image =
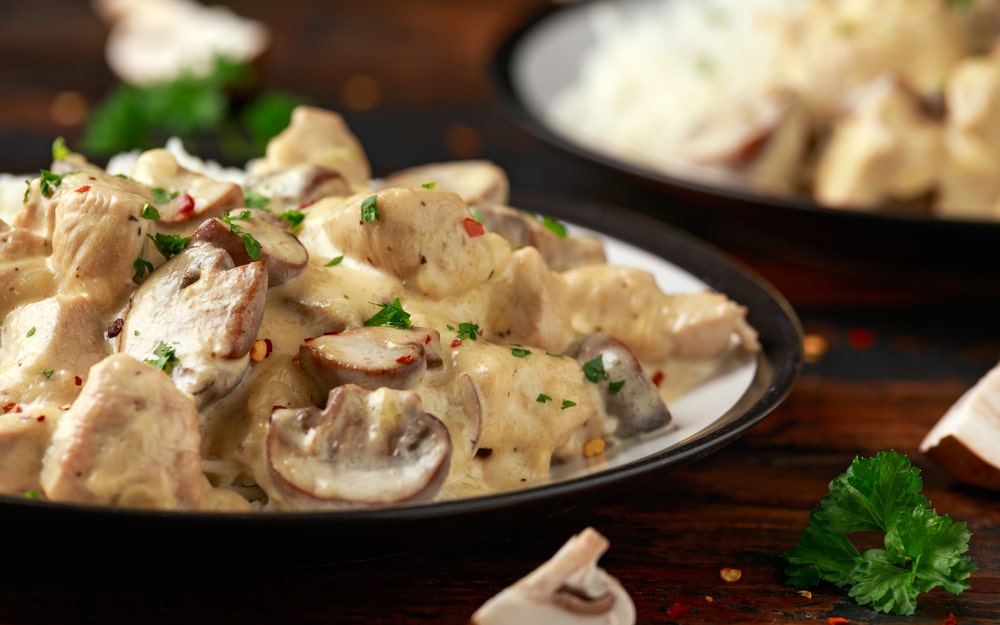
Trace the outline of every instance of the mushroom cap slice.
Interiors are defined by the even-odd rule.
[[[374,326],[348,329],[340,333],[321,336],[305,341],[299,349],[300,364],[324,395],[335,387],[351,383],[372,390],[382,387],[407,390],[420,381],[428,367],[440,367],[442,363],[439,333],[435,330],[422,328],[399,329],[390,327]]]
[[[550,559],[528,575],[489,600],[473,614],[470,621],[472,625],[580,625],[584,623],[599,625],[633,625],[636,621],[636,611],[632,599],[618,581],[595,564],[609,546],[608,540],[595,530],[589,527],[574,536]]]
[[[577,346],[576,358],[582,365],[599,359],[606,376],[596,380],[604,399],[607,413],[619,420],[615,432],[616,437],[625,438],[660,428],[671,421],[671,415],[657,388],[645,374],[635,355],[624,343],[606,333],[598,332],[585,336]]]
[[[371,392],[356,385],[344,385],[331,390],[324,410],[314,406],[295,409],[280,409],[272,412],[265,451],[271,475],[291,506],[304,499],[311,508],[322,502],[337,505],[380,505],[429,499],[435,495],[448,471],[452,445],[447,427],[434,416],[423,411],[420,397],[414,393],[383,388]]]

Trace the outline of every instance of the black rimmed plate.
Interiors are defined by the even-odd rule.
[[[1000,238],[1000,221],[940,219],[914,214],[826,208],[805,197],[777,197],[656,171],[597,151],[558,131],[549,120],[549,106],[557,94],[577,80],[585,54],[596,42],[592,21],[601,0],[555,5],[543,11],[510,35],[498,49],[491,68],[495,95],[500,108],[519,126],[545,143],[651,191],[660,202],[643,202],[637,210],[684,225],[685,229],[723,244],[734,243],[755,253],[804,263],[809,267],[846,276],[884,277],[895,287],[922,289],[932,296],[980,294],[991,299],[1000,295],[995,278],[1000,277],[1000,267],[992,248]],[[613,4],[624,11],[652,0],[619,0]]]
[[[318,565],[389,556],[462,539],[512,521],[555,513],[577,503],[583,505],[610,487],[704,457],[734,440],[772,411],[790,391],[802,366],[802,331],[794,311],[773,288],[708,245],[661,222],[614,207],[536,196],[514,197],[514,206],[563,219],[573,227],[598,232],[605,238],[610,262],[639,266],[654,273],[662,289],[672,293],[713,287],[748,308],[748,321],[759,331],[763,352],[743,359],[707,386],[689,394],[670,406],[678,427],[608,453],[604,463],[560,467],[551,482],[533,488],[456,501],[370,509],[307,513],[208,513],[162,512],[67,505],[0,496],[0,525],[9,539],[3,549],[43,558],[151,568],[236,569]]]

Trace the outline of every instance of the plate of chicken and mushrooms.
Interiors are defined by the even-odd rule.
[[[629,0],[625,2],[594,1],[551,7],[511,34],[498,51],[493,67],[498,103],[521,126],[545,142],[687,205],[692,213],[722,214],[756,230],[781,233],[788,239],[840,251],[839,261],[858,256],[911,269],[915,266],[981,272],[990,240],[1000,231],[1000,190],[995,169],[1000,148],[994,121],[1000,96],[1000,61],[993,44],[1000,31],[1000,3],[995,1],[899,0],[886,4],[799,2],[787,0]],[[928,247],[945,253],[928,255]]]
[[[52,538],[32,547],[108,560],[132,557],[198,561],[221,567],[268,562],[326,562],[409,549],[442,535],[564,505],[568,499],[715,452],[764,417],[788,394],[801,366],[801,330],[792,308],[770,286],[708,245],[661,223],[602,205],[547,197],[511,195],[505,172],[487,160],[427,164],[375,178],[361,144],[337,113],[303,105],[258,160],[231,169],[189,154],[180,143],[116,156],[101,167],[56,141],[50,169],[4,182],[0,370],[0,504],[8,527],[75,527],[96,538],[89,544]],[[265,536],[290,531],[315,546],[298,554],[269,550]],[[133,540],[144,544],[138,553],[119,547]]]

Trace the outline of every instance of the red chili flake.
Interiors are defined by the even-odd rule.
[[[651,379],[652,383],[658,388],[660,387],[663,380],[664,380],[665,376],[664,372],[661,370],[657,370],[654,374]]]
[[[455,348],[461,345],[462,345],[462,340],[456,338],[451,341],[450,346],[450,347]]]
[[[308,208],[310,206],[315,203],[316,200],[309,200],[307,201],[302,203],[297,207],[300,209]]]
[[[74,381],[75,385],[79,386],[82,385],[82,378],[79,376],[74,376]]]
[[[194,199],[186,192],[182,194],[178,200],[178,213],[183,216],[189,215],[194,212],[195,204]]]
[[[414,361],[414,357],[411,355],[405,355],[396,359],[396,362],[402,364],[409,364]]]
[[[429,334],[425,336],[424,344],[430,344],[432,338]]]
[[[691,606],[686,604],[677,603],[675,602],[670,609],[666,613],[668,617],[675,618],[681,617],[687,614],[691,610]]]
[[[874,343],[874,335],[871,331],[864,329],[853,329],[848,332],[848,341],[851,346],[856,349],[867,349]]]
[[[84,193],[90,190],[91,186],[89,185],[83,185],[75,190],[76,193]]]
[[[292,357],[291,361],[294,362],[299,362],[300,358],[299,354],[297,353]]]
[[[107,334],[108,338],[113,338],[119,335],[123,328],[124,322],[123,318],[116,318],[111,325],[107,330]]]
[[[338,335],[342,333],[341,331],[328,331],[323,333],[323,336],[333,336]]]
[[[272,408],[272,412],[276,410],[286,409],[286,406],[282,405],[273,405]]]
[[[471,218],[464,218],[464,226],[467,233],[470,237],[475,237],[482,236],[485,232],[483,225],[479,222]]]
[[[45,419],[45,415],[39,415],[36,419],[36,421],[41,422],[43,422]]]
[[[306,343],[309,343],[314,341],[316,337],[307,337],[302,340]]]
[[[12,412],[16,413],[20,413],[22,410],[17,402],[9,402],[4,404],[2,410],[3,414],[7,414]]]
[[[957,625],[957,619],[953,613],[949,613],[949,614],[943,621],[942,625]]]
[[[848,619],[841,617],[828,617],[827,619],[828,625],[843,625],[849,623]]]

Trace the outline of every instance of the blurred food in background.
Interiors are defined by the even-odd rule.
[[[1000,219],[1000,60],[1000,49],[994,43],[1000,31],[1000,0],[891,0],[875,3],[859,0],[654,0],[599,5],[591,22],[596,42],[582,62],[579,80],[552,103],[549,122],[565,136],[596,151],[663,173],[780,196],[808,195],[824,206],[965,219]]]

